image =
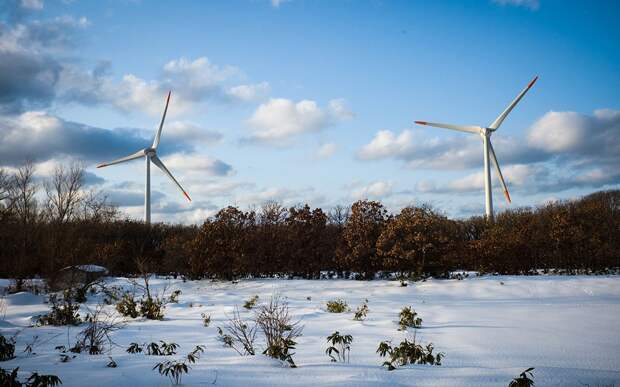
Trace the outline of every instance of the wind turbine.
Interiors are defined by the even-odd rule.
[[[495,120],[489,127],[455,125],[449,124],[420,121],[415,121],[416,124],[430,126],[477,134],[481,135],[483,142],[484,168],[485,198],[485,202],[486,216],[488,220],[493,220],[492,190],[491,183],[489,157],[493,163],[499,179],[502,185],[504,194],[509,204],[511,201],[510,196],[499,165],[497,158],[490,140],[491,135],[499,128],[508,115],[536,81],[539,78],[536,76],[517,96]]]
[[[143,157],[145,157],[146,178],[145,183],[145,197],[144,220],[145,223],[149,224],[151,220],[150,182],[150,163],[152,162],[163,172],[164,172],[181,191],[186,198],[191,202],[191,200],[188,194],[173,176],[161,160],[157,155],[157,149],[160,142],[161,134],[170,100],[171,92],[169,92],[167,98],[165,107],[159,128],[156,133],[151,147],[140,150],[128,156],[124,157],[105,163],[99,164],[96,168],[100,168],[125,162]]]

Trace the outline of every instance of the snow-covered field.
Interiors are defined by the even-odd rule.
[[[179,358],[201,343],[207,350],[183,381],[184,385],[246,386],[298,385],[369,386],[385,385],[446,386],[504,386],[527,367],[535,367],[534,375],[536,386],[620,386],[620,276],[538,276],[534,277],[490,276],[461,280],[432,280],[401,287],[397,281],[310,280],[246,280],[238,283],[157,279],[153,281],[159,288],[169,283],[172,289],[181,289],[180,303],[168,305],[164,321],[132,320],[113,336],[117,345],[110,353],[119,366],[107,369],[108,355],[79,355],[68,363],[61,363],[56,345],[72,345],[81,327],[30,327],[32,316],[46,313],[49,307],[43,297],[24,293],[6,296],[7,314],[0,323],[2,334],[9,336],[17,332],[16,359],[0,363],[0,368],[9,369],[19,366],[23,377],[32,371],[58,375],[66,386],[144,386],[169,385],[168,380],[150,369],[163,358],[124,352],[130,342],[172,341],[180,344]],[[305,326],[294,356],[298,369],[285,368],[278,362],[262,355],[241,357],[217,341],[217,327],[222,326],[236,304],[240,306],[255,293],[265,302],[275,291],[286,297],[293,313]],[[390,372],[380,366],[382,359],[375,352],[380,341],[390,339],[399,343],[407,334],[398,330],[397,321],[400,308],[412,305],[424,321],[416,336],[424,343],[431,342],[446,355],[442,366],[414,365]],[[336,330],[353,336],[350,364],[331,363],[325,353],[327,336]],[[343,297],[354,310],[365,298],[369,300],[370,311],[365,322],[352,321],[353,313],[334,314],[326,312],[325,301]],[[33,355],[27,356],[21,351],[35,336],[39,336]],[[205,329],[201,320],[202,311],[212,315],[211,325]],[[108,279],[109,284],[129,286],[125,279]],[[101,297],[95,296],[81,309],[93,308]],[[253,312],[240,308],[242,315],[251,316]]]

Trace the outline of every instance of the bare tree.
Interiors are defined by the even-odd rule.
[[[34,166],[32,161],[27,161],[24,165],[19,168],[13,177],[13,181],[11,185],[9,194],[10,198],[14,203],[14,208],[17,214],[18,218],[22,224],[32,224],[38,218],[38,204],[36,198],[37,186],[34,181]]]
[[[11,187],[13,183],[12,179],[9,175],[4,169],[0,168],[0,221],[4,221],[13,211],[14,201],[11,196]]]
[[[64,223],[73,219],[77,212],[81,203],[84,199],[84,195],[82,189],[84,182],[84,168],[81,164],[76,162],[71,165],[67,168],[64,166],[60,165],[55,168],[52,178],[45,184],[45,188],[47,196],[47,208],[49,216],[53,222]]]
[[[350,208],[342,205],[337,205],[331,209],[328,214],[328,219],[330,223],[339,226],[343,226],[348,220],[350,216]]]

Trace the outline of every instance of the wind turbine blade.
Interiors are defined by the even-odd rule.
[[[431,126],[441,128],[449,129],[464,132],[479,134],[482,129],[478,126],[470,126],[456,125],[441,123],[437,123],[421,121],[415,121],[416,124],[421,125]]]
[[[502,185],[504,195],[509,204],[510,202],[511,204],[511,199],[505,182],[502,173],[495,153],[491,142],[489,141],[489,152],[490,150],[491,159],[493,163],[499,179]]]
[[[187,193],[183,188],[173,176],[160,159],[155,155],[151,157],[151,161],[163,171],[174,183],[181,191],[187,199],[191,202],[191,199]]]
[[[160,141],[162,129],[164,124],[165,119],[169,103],[171,94],[170,90],[167,97],[166,103],[161,122],[153,142],[152,147],[152,148],[157,149],[158,146]]]
[[[145,150],[141,150],[131,155],[124,157],[108,162],[97,165],[97,168],[107,167],[108,166],[122,163],[128,161],[132,160],[137,159],[144,156],[145,154]]]
[[[533,85],[537,81],[538,77],[537,75],[521,92],[508,106],[496,119],[488,128],[494,130],[500,127],[500,126],[507,116]]]

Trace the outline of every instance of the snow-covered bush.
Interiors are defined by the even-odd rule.
[[[369,310],[368,305],[368,300],[366,299],[355,311],[353,319],[357,321],[361,321],[365,319]]]
[[[399,326],[400,326],[399,330],[405,330],[410,327],[413,328],[421,328],[422,320],[414,309],[408,306],[403,308],[399,314]]]
[[[508,387],[530,387],[534,386],[533,375],[532,371],[535,369],[531,367],[522,372],[519,376],[520,377],[515,378],[509,383]]]
[[[0,333],[0,361],[6,361],[14,358],[15,344],[15,342],[13,338],[9,339],[7,339],[2,335]]]
[[[331,300],[326,302],[327,311],[331,313],[341,313],[346,312],[350,310],[346,301],[342,299],[334,299],[336,300]]]
[[[292,357],[294,354],[291,350],[295,349],[296,339],[302,335],[303,327],[298,320],[294,320],[289,311],[288,304],[277,295],[273,295],[267,305],[262,305],[256,315],[256,321],[261,331],[264,335],[267,348],[262,352],[267,356],[287,362],[292,368],[296,367]]]
[[[434,348],[432,342],[425,346],[415,342],[417,341],[414,335],[412,342],[406,339],[397,346],[392,347],[390,341],[385,341],[380,343],[376,352],[382,357],[387,357],[388,359],[382,365],[387,366],[389,371],[396,369],[396,367],[411,364],[420,364],[441,365],[441,361],[445,354],[440,352],[440,353],[433,354]]]
[[[327,337],[327,342],[332,345],[326,349],[326,354],[330,357],[332,362],[350,362],[350,344],[352,343],[353,339],[352,335],[342,335],[336,330],[333,334]],[[333,356],[335,352],[336,356]]]
[[[201,316],[204,328],[209,326],[211,321],[211,317],[209,314],[205,313],[201,313]]]

